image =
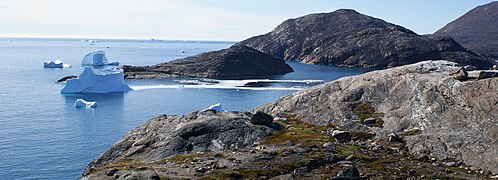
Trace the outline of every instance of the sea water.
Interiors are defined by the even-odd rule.
[[[285,75],[262,77],[254,77],[244,80],[220,80],[181,78],[177,79],[131,80],[125,81],[136,90],[126,93],[96,94],[84,94],[64,95],[59,93],[63,85],[54,82],[67,75],[77,75],[82,71],[81,61],[84,55],[96,49],[105,50],[109,61],[118,61],[123,65],[151,65],[214,50],[226,48],[234,44],[233,42],[197,41],[106,40],[105,39],[94,42],[78,39],[58,39],[0,38],[0,179],[78,179],[87,164],[111,146],[130,130],[151,118],[161,114],[183,114],[192,111],[206,108],[215,103],[221,103],[225,110],[236,111],[245,111],[301,89],[345,76],[355,75],[368,71],[368,69],[309,65],[292,62],[288,62],[296,71]],[[59,59],[73,66],[71,68],[55,69],[43,68],[43,61]],[[79,98],[99,102],[96,109],[74,108],[74,101]]]

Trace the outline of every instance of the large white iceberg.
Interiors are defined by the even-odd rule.
[[[64,64],[61,60],[56,59],[58,60],[52,61],[44,61],[44,68],[65,68],[70,67],[72,66],[68,64]]]
[[[62,93],[101,93],[122,92],[126,92],[132,90],[124,81],[124,74],[123,69],[119,68],[95,69],[89,67],[85,67],[81,73],[77,78],[67,80],[65,85],[61,92]]]
[[[205,110],[213,110],[221,112],[225,112],[226,111],[222,108],[221,103],[217,103],[217,104],[212,105]]]
[[[95,108],[97,107],[97,103],[94,101],[95,102],[86,101],[82,99],[77,99],[75,102],[74,106],[76,107],[80,107]]]
[[[111,65],[115,66],[119,65],[119,62],[108,62],[108,59],[107,59],[104,51],[100,50],[95,50],[85,55],[83,59],[81,64],[84,65],[100,66]]]

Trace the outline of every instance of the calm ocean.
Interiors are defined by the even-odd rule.
[[[275,100],[281,96],[294,92],[299,89],[317,84],[321,81],[329,81],[345,76],[360,74],[369,70],[358,68],[343,68],[303,64],[292,62],[287,62],[297,71],[286,75],[257,78],[273,80],[236,81],[230,80],[217,81],[197,79],[126,80],[128,84],[137,90],[126,93],[63,95],[59,93],[64,84],[53,83],[63,76],[79,74],[82,69],[80,62],[85,54],[96,49],[105,50],[110,61],[118,61],[123,65],[151,65],[208,51],[230,47],[234,42],[182,41],[166,41],[154,42],[146,40],[101,40],[93,45],[80,39],[52,39],[0,38],[0,179],[78,179],[89,162],[107,149],[130,130],[152,117],[162,114],[182,114],[195,110],[207,108],[210,104],[221,103],[225,110],[236,111],[244,111]],[[43,69],[43,61],[59,59],[72,65],[72,68],[56,69]],[[74,101],[79,98],[98,102],[97,109],[78,109],[73,107]]]

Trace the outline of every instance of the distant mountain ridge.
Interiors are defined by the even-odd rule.
[[[462,16],[448,24],[434,33],[436,35],[446,35],[450,36],[467,48],[486,57],[498,58],[498,0],[493,2],[479,6],[469,11]]]
[[[345,66],[352,66],[386,68],[408,64],[430,59],[444,59],[464,64],[474,65],[483,68],[490,67],[490,62],[484,60],[476,54],[465,49],[449,37],[434,36],[428,37],[418,35],[410,30],[398,25],[392,24],[379,19],[364,15],[349,9],[341,9],[328,13],[312,14],[293,19],[286,20],[269,33],[252,37],[237,44],[248,46],[282,59],[299,61],[304,63]]]

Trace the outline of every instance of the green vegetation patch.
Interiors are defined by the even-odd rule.
[[[315,145],[322,145],[327,142],[330,142],[331,137],[326,135],[321,132],[329,128],[333,127],[333,125],[317,126],[312,124],[306,123],[290,115],[286,121],[275,121],[282,125],[285,129],[275,132],[270,136],[266,138],[262,141],[262,144],[268,144],[275,145],[284,144],[290,141],[295,144],[300,144],[305,147],[309,147]]]
[[[353,108],[353,112],[358,115],[358,117],[362,124],[363,122],[364,124],[364,120],[368,118],[374,118],[378,121],[374,124],[368,124],[368,126],[378,127],[382,127],[383,125],[383,120],[380,118],[384,115],[381,113],[376,112],[375,108],[371,103],[367,102],[363,102],[358,104]]]
[[[398,133],[398,135],[403,136],[410,136],[417,135],[422,133],[422,130],[417,128],[413,128],[415,129],[406,130],[402,132]]]
[[[122,160],[114,163],[110,163],[102,167],[102,169],[106,169],[118,167],[136,167],[144,165],[146,163],[141,162],[137,162],[128,160]]]
[[[186,153],[184,154],[178,154],[173,156],[169,158],[170,161],[179,164],[186,163],[190,163],[194,158],[199,157],[205,156],[205,154],[197,153]]]

